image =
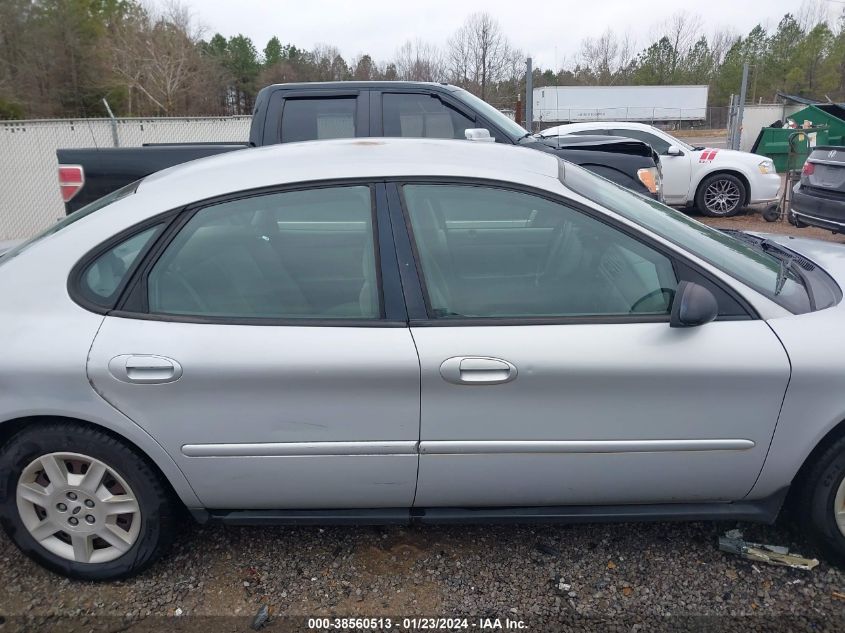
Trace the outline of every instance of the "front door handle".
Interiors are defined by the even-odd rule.
[[[440,367],[440,373],[443,379],[453,384],[470,385],[480,385],[503,384],[514,380],[517,376],[517,368],[511,363],[501,359],[489,357],[452,357],[444,361]]]
[[[172,382],[178,380],[182,374],[182,368],[180,364],[172,359],[156,355],[120,355],[112,359],[109,363],[109,370],[114,377],[123,382],[143,384],[158,384]]]

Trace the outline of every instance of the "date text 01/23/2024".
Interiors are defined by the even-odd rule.
[[[506,618],[491,618],[487,617],[474,619],[464,618],[400,618],[402,619],[354,617],[352,618],[309,618],[307,624],[309,630],[438,630],[450,631],[455,630],[526,630],[526,625],[525,621]]]

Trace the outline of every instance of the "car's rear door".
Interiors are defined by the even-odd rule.
[[[405,312],[385,205],[376,203],[385,186],[356,183],[243,194],[184,211],[160,236],[125,292],[118,310],[107,315],[92,346],[87,368],[93,387],[109,402],[160,442],[180,467],[206,507],[224,509],[331,508],[409,508],[416,484],[419,408],[419,366]]]
[[[507,506],[736,500],[750,491],[765,459],[789,376],[789,364],[783,348],[766,323],[753,317],[740,299],[689,264],[572,202],[489,183],[451,182],[401,184],[392,194],[395,226],[408,224],[412,240],[404,251],[397,235],[403,269],[413,336],[421,361],[421,439],[416,506]],[[706,284],[719,298],[721,317],[716,321],[693,329],[669,328],[669,306],[679,278]],[[415,269],[423,277],[423,294],[414,297]]]

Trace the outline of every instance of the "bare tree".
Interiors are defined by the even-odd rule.
[[[499,23],[487,13],[473,13],[450,39],[448,45],[448,62],[450,74],[454,82],[476,90],[483,100],[490,86],[505,79],[508,69],[512,66],[513,50]]]
[[[441,52],[433,45],[419,39],[407,41],[397,50],[391,63],[395,66],[398,78],[407,81],[443,81],[446,76],[446,66]]]
[[[652,34],[655,41],[665,38],[671,46],[671,59],[668,58],[667,79],[674,78],[682,61],[699,38],[703,29],[703,22],[700,15],[681,10],[677,12],[653,29]]]
[[[584,38],[581,43],[580,50],[580,63],[593,71],[593,75],[598,83],[602,85],[609,85],[612,75],[616,72],[617,61],[620,45],[614,32],[608,28],[599,38]]]
[[[714,69],[718,68],[724,61],[725,57],[728,52],[735,44],[740,37],[734,29],[730,28],[726,28],[715,31],[709,39],[709,46],[713,59]]]
[[[832,15],[833,3],[825,0],[803,0],[799,10],[796,15],[796,19],[802,30],[806,33],[810,32],[813,28],[822,23],[833,23]]]
[[[197,45],[201,38],[202,28],[196,23],[186,6],[170,1],[158,14],[149,9],[140,9],[132,16],[116,27],[112,39],[113,45],[110,54],[113,69],[128,91],[128,112],[149,112],[149,103],[162,113],[172,114],[194,110],[192,103],[203,102],[210,96],[206,84],[212,71],[202,56]],[[133,102],[133,96],[136,92],[141,97]]]
[[[334,45],[318,44],[309,54],[313,67],[313,76],[305,78],[306,80],[327,81],[334,81],[347,79],[350,72],[338,48]]]
[[[626,31],[623,35],[619,45],[619,49],[617,55],[617,66],[611,84],[618,83],[626,84],[629,80],[634,68],[637,52],[636,48],[637,46],[636,41],[631,34],[630,31]]]

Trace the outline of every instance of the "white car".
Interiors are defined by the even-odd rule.
[[[543,130],[540,134],[544,137],[574,134],[595,134],[628,137],[644,141],[651,145],[661,158],[663,197],[666,204],[681,207],[695,206],[704,214],[716,217],[734,216],[744,206],[773,203],[778,200],[781,181],[772,161],[760,155],[732,150],[694,147],[653,126],[634,122],[611,122],[603,121],[561,125]]]

